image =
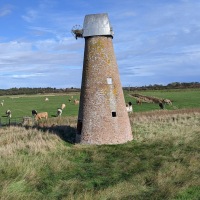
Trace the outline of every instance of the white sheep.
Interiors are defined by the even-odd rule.
[[[64,103],[61,105],[61,109],[63,110],[66,106]]]
[[[12,114],[11,116],[11,110],[7,110],[6,113],[7,117],[11,118]]]
[[[133,112],[132,103],[130,102],[126,104],[126,106],[127,112],[133,113],[131,112]]]
[[[1,106],[5,105],[4,104],[4,100],[1,100]]]
[[[57,110],[57,116],[61,116],[62,114],[62,110],[63,109],[59,108]]]

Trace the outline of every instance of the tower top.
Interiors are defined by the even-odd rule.
[[[113,37],[114,33],[108,17],[108,15],[107,13],[104,13],[100,14],[94,14],[86,15],[84,19],[83,29],[80,25],[74,25],[71,31],[75,38],[80,38],[94,36],[101,36],[106,35],[104,36],[109,36]]]
[[[110,23],[109,20],[108,15],[107,13],[103,13],[101,14],[94,14],[86,15],[84,20],[83,29],[83,37],[86,37],[100,35],[109,35],[113,37],[114,33]]]

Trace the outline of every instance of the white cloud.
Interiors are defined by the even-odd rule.
[[[11,5],[6,5],[1,8],[0,9],[0,17],[2,17],[8,15],[12,13],[13,6]]]
[[[29,9],[25,15],[22,15],[22,19],[26,20],[25,21],[30,23],[36,21],[34,20],[38,19],[38,11],[34,10],[31,9],[30,11]]]
[[[45,76],[45,74],[41,73],[36,73],[34,74],[14,74],[10,76],[11,78],[20,79],[26,79],[32,77],[38,77]]]

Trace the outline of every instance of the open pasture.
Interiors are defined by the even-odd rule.
[[[158,104],[148,103],[142,103],[142,105],[136,105],[136,100],[130,95],[133,94],[139,94],[154,97],[173,100],[172,101],[172,105],[165,105],[165,109],[168,110],[186,109],[195,108],[200,108],[200,89],[173,89],[169,90],[156,90],[136,91],[124,91],[125,97],[126,102],[131,101],[133,102],[134,110],[135,112],[148,111],[155,110],[159,110],[159,108]]]
[[[6,110],[11,110],[12,114],[12,119],[22,118],[20,120],[24,117],[32,117],[32,110],[36,110],[39,112],[43,112],[47,111],[49,116],[49,118],[54,117],[55,117],[57,113],[57,109],[60,108],[63,103],[67,106],[63,109],[62,117],[63,116],[76,116],[78,111],[78,105],[74,105],[74,99],[79,99],[79,94],[69,94],[71,95],[65,94],[60,95],[56,94],[49,94],[45,95],[22,95],[4,96],[0,97],[0,103],[3,99],[4,101],[4,105],[0,107],[0,116],[2,121],[6,120],[6,118],[7,118],[5,114]],[[45,101],[46,98],[48,98],[48,101]],[[69,102],[69,99],[71,99],[71,102]]]
[[[27,117],[32,117],[31,111],[34,109],[40,112],[48,112],[49,118],[56,117],[57,109],[61,107],[61,104],[66,104],[66,108],[64,108],[62,115],[63,117],[70,116],[78,116],[78,111],[79,105],[74,105],[74,99],[80,99],[80,93],[72,93],[67,94],[57,94],[35,95],[22,95],[4,96],[0,96],[0,102],[4,99],[4,105],[0,107],[0,114],[1,120],[7,120],[5,113],[8,108],[12,111],[12,119],[22,118],[26,116]],[[160,109],[158,104],[148,103],[142,103],[142,105],[137,105],[135,99],[130,94],[136,93],[148,96],[152,96],[162,98],[166,98],[172,100],[173,105],[165,105],[165,109],[168,110],[186,109],[193,108],[200,108],[200,89],[191,89],[177,90],[173,90],[155,90],[149,91],[151,90],[145,91],[124,91],[125,99],[126,103],[130,101],[133,103],[133,108],[134,112],[138,112],[158,110]],[[49,101],[45,101],[45,97],[49,99]],[[71,99],[71,102],[68,100]],[[73,95],[73,99],[71,98]]]
[[[157,104],[144,103],[141,105],[136,105],[135,100],[129,95],[128,91],[124,91],[126,102],[132,101],[136,112],[129,114],[134,140],[125,144],[115,145],[74,145],[71,143],[75,137],[78,106],[68,102],[71,95],[43,95],[8,97],[0,97],[0,101],[4,98],[4,106],[0,108],[1,114],[4,115],[3,109],[10,105],[13,112],[13,117],[24,116],[31,116],[31,110],[36,109],[39,111],[48,111],[50,118],[44,127],[32,128],[14,126],[6,127],[0,129],[0,154],[1,159],[0,166],[1,170],[0,181],[0,197],[3,199],[18,199],[22,200],[27,199],[78,199],[96,200],[103,199],[140,199],[144,200],[167,199],[175,200],[186,199],[198,200],[200,198],[199,159],[200,105],[199,107],[200,94],[199,90],[183,90],[173,91],[146,91],[141,94],[164,98],[168,98],[173,100],[173,106],[166,106],[166,110],[160,110]],[[62,118],[55,118],[56,110],[63,103],[67,104]],[[79,99],[79,93],[73,97]],[[44,101],[47,96],[50,101]],[[25,110],[22,112],[22,105]]]

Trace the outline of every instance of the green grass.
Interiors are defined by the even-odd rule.
[[[25,116],[31,116],[31,112],[34,108],[39,112],[47,111],[49,113],[49,117],[55,117],[57,110],[61,105],[62,103],[66,103],[66,107],[63,111],[62,116],[77,116],[78,112],[78,105],[74,105],[73,101],[69,104],[68,99],[73,95],[74,99],[79,99],[80,97],[79,93],[74,94],[62,94],[58,95],[57,94],[49,95],[26,95],[0,96],[0,102],[4,99],[4,106],[0,106],[0,115],[2,118],[2,120],[7,120],[2,116],[5,116],[5,111],[9,108],[12,112],[12,118],[21,118]],[[137,112],[156,110],[159,110],[159,106],[156,104],[148,103],[144,103],[140,106],[135,104],[135,99],[129,95],[132,93],[137,93],[145,95],[171,99],[173,102],[172,106],[166,104],[165,109],[169,110],[173,110],[187,108],[200,108],[200,89],[184,89],[182,90],[158,90],[150,91],[136,92],[132,92],[124,91],[125,98],[126,102],[131,101],[133,102],[134,111]],[[49,98],[49,102],[45,102],[45,97]]]
[[[30,116],[31,116],[31,111],[34,109],[40,112],[48,111],[50,117],[56,115],[57,109],[58,108],[60,108],[62,103],[65,103],[67,111],[63,112],[63,116],[72,116],[77,115],[78,106],[73,104],[73,99],[79,99],[79,94],[73,95],[74,98],[73,98],[71,103],[68,102],[68,99],[72,96],[70,95],[61,94],[63,95],[58,95],[54,94],[56,95],[34,95],[12,96],[6,97],[8,96],[0,97],[0,102],[3,98],[4,100],[4,106],[0,107],[0,111],[4,116],[6,110],[9,109],[13,112],[12,113],[13,117]],[[45,101],[45,97],[48,97],[49,101]]]
[[[161,98],[168,99],[172,100],[173,104],[174,105],[165,105],[165,109],[170,110],[182,109],[191,108],[200,108],[200,103],[199,105],[200,99],[200,89],[173,89],[171,90],[155,90],[149,91],[151,90],[145,91],[129,91],[131,92],[126,91],[124,92],[125,96],[126,102],[131,101],[134,103],[134,111],[137,112],[154,110],[158,110],[159,108],[158,104],[146,103],[141,104],[143,105],[136,105],[136,100],[132,97],[129,95],[134,94],[139,94]]]
[[[17,95],[9,96],[4,96],[0,97],[0,101],[4,100],[4,105],[0,107],[0,116],[3,124],[4,121],[8,121],[8,120],[5,114],[6,110],[11,110],[12,114],[12,121],[17,120],[21,121],[24,116],[28,116],[31,117],[32,115],[31,111],[34,110],[32,109],[39,111],[37,112],[42,112],[47,111],[49,115],[50,118],[56,116],[57,110],[57,108],[60,108],[62,103],[66,104],[66,108],[64,108],[62,115],[63,117],[68,116],[77,116],[78,112],[78,105],[74,105],[73,100],[74,99],[79,99],[79,94],[72,94],[73,96],[71,103],[67,100],[72,97],[70,93],[70,95],[64,94],[60,95],[55,94],[51,95],[23,95],[15,96]],[[45,97],[49,97],[49,101],[45,101]]]
[[[67,135],[75,134],[76,117],[65,117],[60,122],[55,125],[55,130],[49,123],[45,129],[41,129],[18,127],[6,127],[0,129],[0,195],[1,199],[11,199],[20,200],[27,199],[31,200],[40,199],[55,200],[59,199],[90,200],[162,200],[166,199],[181,200],[198,200],[200,197],[200,176],[200,150],[199,146],[200,140],[200,114],[199,109],[196,110],[147,112],[131,114],[130,118],[134,140],[125,144],[115,145],[74,145],[66,141]],[[71,132],[68,131],[65,123],[67,120],[70,127]],[[57,119],[52,119],[51,123],[55,124]]]
[[[200,118],[199,114],[200,102],[200,89],[193,89],[191,90],[167,90],[136,92],[145,95],[171,99],[173,102],[173,106],[165,106],[165,111],[160,111],[158,105],[145,103],[139,106],[126,90],[124,93],[126,102],[133,101],[134,113],[129,115],[135,140],[126,144],[116,145],[89,146],[81,145],[72,145],[74,138],[78,110],[78,106],[67,101],[72,96],[67,94],[59,95],[0,96],[0,101],[4,98],[4,106],[0,108],[0,112],[1,120],[8,120],[4,116],[7,109],[12,110],[12,118],[19,118],[25,116],[31,116],[31,110],[35,109],[39,112],[48,111],[50,118],[47,122],[39,124],[39,128],[10,127],[0,128],[0,199],[13,199],[17,200],[30,199],[84,199],[88,200],[93,199],[126,200],[130,199],[143,200],[147,199],[200,200],[199,162],[200,158],[199,151]],[[62,118],[55,118],[57,108],[63,103],[67,104],[63,112]],[[74,94],[73,97],[79,99],[79,94]],[[44,101],[45,97],[49,98],[48,102]]]

